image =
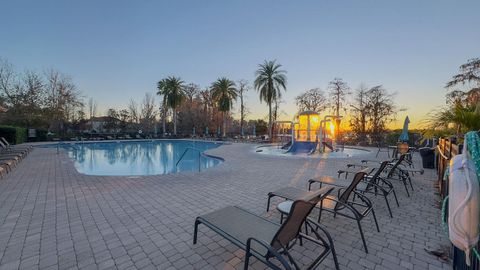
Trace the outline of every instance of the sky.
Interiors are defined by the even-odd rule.
[[[287,71],[288,83],[281,109],[284,113],[281,118],[291,120],[297,110],[293,98],[306,90],[317,87],[326,90],[329,81],[336,77],[343,78],[353,90],[362,83],[369,86],[382,85],[394,95],[398,107],[406,110],[399,113],[394,127],[401,126],[407,113],[414,128],[433,110],[445,105],[445,84],[458,70],[458,66],[475,57],[480,57],[480,28],[478,24],[479,1],[382,1],[364,0],[349,1],[217,0],[188,1],[184,0],[166,1],[100,1],[0,0],[0,57],[6,59],[20,71],[27,70],[40,71],[53,68],[70,75],[85,97],[93,97],[97,102],[100,115],[109,108],[125,108],[132,97],[139,102],[146,92],[156,92],[156,81],[170,75],[180,76],[187,83],[195,83],[205,88],[218,78],[224,76],[233,80],[245,79],[253,83],[255,71],[264,60],[276,60]],[[265,118],[268,113],[268,106],[259,102],[258,94],[253,88],[247,95],[246,102],[250,112],[249,118]]]

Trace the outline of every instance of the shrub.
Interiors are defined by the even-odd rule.
[[[36,129],[36,137],[29,137],[28,140],[30,142],[34,142],[47,141],[47,138],[48,130],[44,129]],[[27,131],[28,133],[28,130]]]
[[[0,137],[4,137],[9,143],[14,144],[19,144],[24,142],[27,138],[27,129],[25,128],[10,126],[0,126]]]

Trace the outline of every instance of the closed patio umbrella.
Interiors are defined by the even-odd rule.
[[[253,132],[252,133],[253,137],[256,137],[256,125],[253,125]]]
[[[209,133],[208,127],[209,126],[205,127],[205,134],[208,135]]]
[[[408,126],[410,122],[409,118],[410,117],[406,116],[403,127],[401,135],[399,137],[399,141],[403,142],[407,142],[409,141],[408,130]]]

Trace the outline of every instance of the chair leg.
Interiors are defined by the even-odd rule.
[[[408,179],[410,186],[412,190],[413,192],[414,190],[412,183],[411,178],[411,177],[408,177]]]
[[[289,250],[285,250],[285,254],[286,254],[290,262],[294,267],[295,270],[300,270],[300,268],[293,258],[288,251]]]
[[[410,196],[407,185],[406,181],[403,177],[401,181],[403,182],[408,198],[409,196],[410,198]]]
[[[198,225],[201,223],[197,220],[195,220],[194,227],[194,233],[193,240],[193,244],[196,244],[197,243],[197,239]]]
[[[268,196],[267,205],[267,210],[266,210],[268,213],[270,205],[271,196]]]
[[[395,190],[396,189],[392,189],[393,194],[397,205],[398,208],[399,206],[399,204]]]
[[[244,268],[242,269],[247,270],[249,266],[250,252],[248,249],[245,254],[245,257]]]
[[[376,226],[377,232],[380,232],[379,226],[377,220],[375,213],[373,208],[371,209],[372,211],[372,213],[374,220]]]
[[[317,222],[320,223],[321,219],[322,209],[321,207],[319,210],[318,218]]]
[[[361,225],[360,220],[356,219],[360,233],[364,248],[365,248],[365,251],[368,255],[368,250],[365,239]]]
[[[393,217],[390,205],[388,199],[387,195],[384,195],[384,196],[386,203],[389,213],[390,217],[393,218]]]

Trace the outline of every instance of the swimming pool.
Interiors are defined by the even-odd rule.
[[[279,146],[273,145],[269,145],[265,146],[256,147],[255,152],[260,154],[280,156],[295,157],[300,157],[321,158],[330,159],[343,158],[347,158],[357,156],[364,156],[372,153],[371,151],[364,149],[357,148],[351,147],[345,147],[337,151],[321,153],[316,152],[316,153],[310,155],[306,153],[290,153],[286,151],[288,150],[283,149]]]
[[[122,141],[100,142],[68,143],[59,143],[58,147],[65,150],[70,158],[74,161],[74,165],[78,172],[89,175],[99,175],[132,176],[165,174],[179,172],[203,170],[217,165],[223,160],[202,153],[206,150],[219,147],[221,144],[210,142],[193,141],[183,140],[152,140],[150,141]],[[57,147],[57,145],[51,145],[47,147]]]

